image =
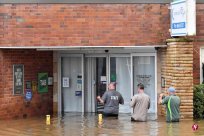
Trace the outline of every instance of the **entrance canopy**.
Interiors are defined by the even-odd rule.
[[[117,53],[121,51],[121,52],[126,53],[133,52],[133,50],[135,50],[143,52],[145,49],[145,52],[149,51],[151,52],[157,50],[159,48],[163,48],[168,46],[166,45],[146,45],[144,46],[30,46],[26,47],[20,46],[11,47],[7,46],[1,46],[0,49],[35,49],[41,51],[72,51],[72,53],[74,53],[73,51],[76,51],[78,53],[82,51],[83,54],[83,52],[94,53],[92,52],[97,53]],[[95,51],[97,52],[94,52]]]
[[[45,50],[62,51],[72,51],[73,54],[75,50],[78,54],[79,51],[83,53],[87,53],[85,52],[92,53],[120,53],[118,52],[127,53],[132,52],[134,50],[140,51],[143,52],[143,51],[145,52],[149,51],[151,52],[157,50],[158,48],[167,47],[167,45],[153,45],[149,46],[65,46],[49,47],[40,47],[35,49],[40,50]]]

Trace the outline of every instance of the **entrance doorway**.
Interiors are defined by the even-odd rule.
[[[112,82],[116,82],[116,90],[121,93],[124,99],[124,105],[120,105],[119,110],[120,113],[131,113],[131,109],[129,105],[131,97],[136,93],[138,83],[143,83],[145,86],[145,92],[150,96],[151,102],[150,113],[156,113],[157,111],[156,81],[156,60],[155,53],[140,54],[101,54],[97,55],[87,54],[86,55],[82,54],[77,55],[75,54],[70,54],[65,57],[61,57],[61,80],[60,89],[59,99],[61,99],[61,103],[59,103],[59,111],[70,112],[101,112],[103,109],[103,105],[99,103],[96,99],[98,95],[102,96],[108,87],[108,83]]]
[[[157,109],[157,105],[156,86],[156,74],[155,76],[156,70],[156,66],[155,62],[156,62],[155,54],[136,54],[132,56],[132,60],[133,66],[132,70],[133,74],[132,73],[133,79],[133,94],[136,94],[137,89],[137,85],[140,83],[144,84],[144,91],[149,97],[150,95],[150,109],[147,111],[150,113],[156,113]]]
[[[130,57],[118,57],[114,55],[109,55],[101,57],[91,56],[85,58],[85,88],[84,92],[85,96],[85,112],[101,112],[103,109],[103,105],[99,103],[96,99],[96,96],[100,95],[101,97],[107,89],[108,87],[108,83],[112,82],[116,82],[116,90],[121,93],[124,99],[124,105],[120,105],[119,112],[122,113],[130,113],[131,111],[129,104],[131,96],[131,76]]]
[[[116,82],[116,89],[119,93],[120,92],[124,99],[124,105],[120,105],[119,108],[119,112],[122,113],[131,113],[131,109],[129,105],[131,96],[131,66],[130,57],[127,56],[111,55],[109,60],[110,60],[109,64],[110,70],[109,78],[111,82]]]
[[[84,92],[85,98],[85,112],[101,112],[103,109],[103,105],[99,103],[96,99],[97,96],[102,96],[105,92],[107,89],[107,68],[106,70],[107,64],[106,57],[88,57],[86,58],[85,59],[85,88]]]

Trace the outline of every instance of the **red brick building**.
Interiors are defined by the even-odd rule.
[[[197,1],[196,10],[197,26],[197,35],[191,38],[194,42],[166,42],[171,38],[169,33],[170,23],[170,10],[168,9],[170,1],[156,0],[152,3],[150,0],[116,1],[117,0],[96,2],[92,1],[84,3],[81,1],[54,1],[50,2],[45,0],[32,2],[26,0],[10,1],[9,0],[0,2],[0,96],[0,118],[18,118],[49,114],[56,112],[95,112],[100,111],[100,105],[96,102],[95,97],[102,94],[106,90],[107,84],[112,81],[117,81],[117,89],[124,97],[125,101],[125,105],[120,108],[120,113],[131,112],[128,105],[131,96],[134,94],[137,83],[142,82],[145,84],[145,90],[151,97],[151,101],[152,105],[149,112],[156,115],[160,113],[157,103],[157,95],[170,86],[175,86],[182,100],[181,111],[183,117],[192,117],[193,113],[193,96],[192,90],[193,84],[198,84],[203,81],[200,58],[202,51],[204,25],[203,14],[204,3],[201,1]],[[40,94],[38,89],[32,90],[33,96],[30,102],[25,101],[25,94],[15,95],[13,93],[14,88],[13,69],[13,64],[20,64],[24,66],[24,78],[23,85],[25,91],[26,85],[26,81],[36,82],[38,86],[38,73],[45,72],[49,77],[53,77],[53,84],[48,86],[48,92]],[[177,70],[173,71],[167,71],[170,69],[179,67],[182,69],[182,75],[176,75]],[[179,54],[183,56],[184,60],[175,60],[172,64],[171,58],[179,58]],[[165,79],[166,85],[161,88],[161,79]],[[178,83],[184,79],[188,79],[180,87]],[[186,78],[177,79],[177,76]]]

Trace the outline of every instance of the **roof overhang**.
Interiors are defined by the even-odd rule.
[[[45,50],[54,50],[52,51],[59,50],[96,50],[113,49],[147,49],[164,48],[168,46],[166,45],[146,45],[142,46],[1,46],[0,49],[28,49]]]
[[[108,53],[112,53],[116,54],[121,53],[139,53],[137,52],[144,53],[152,53],[157,52],[158,48],[165,48],[168,46],[166,45],[148,45],[150,46],[144,45],[146,46],[37,46],[39,47],[34,46],[24,47],[20,46],[12,47],[0,47],[0,49],[13,49],[17,50],[19,49],[23,50],[27,50],[31,49],[39,51],[52,51],[64,53],[74,53],[91,54],[95,54]]]

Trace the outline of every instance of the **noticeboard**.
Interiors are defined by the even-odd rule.
[[[16,95],[23,95],[24,93],[24,65],[20,64],[17,64],[13,65],[13,94]]]
[[[38,73],[38,91],[39,93],[43,93],[48,92],[48,73]]]

